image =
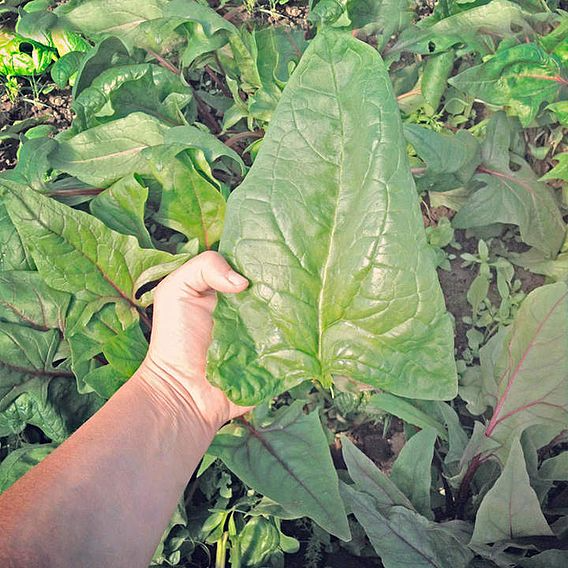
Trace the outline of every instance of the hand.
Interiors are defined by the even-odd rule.
[[[216,291],[224,293],[239,293],[248,286],[248,281],[232,269],[220,254],[208,250],[194,258],[171,274],[158,285],[155,291],[153,323],[149,351],[139,373],[154,385],[165,382],[167,387],[182,395],[191,407],[201,415],[202,420],[216,430],[227,421],[247,412],[250,408],[240,407],[231,402],[222,391],[208,383],[205,373],[207,351],[211,341],[212,313],[216,303]]]

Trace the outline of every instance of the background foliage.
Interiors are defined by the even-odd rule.
[[[0,312],[0,492],[63,441],[129,378],[145,355],[151,322],[152,284],[196,253],[216,247],[222,233],[228,194],[244,179],[258,152],[284,88],[317,28],[347,28],[382,54],[404,122],[404,146],[412,166],[428,240],[455,326],[459,395],[450,402],[412,400],[336,378],[333,390],[307,382],[260,406],[249,417],[224,426],[191,481],[155,555],[154,566],[283,566],[482,566],[565,567],[568,511],[566,433],[568,421],[568,248],[565,221],[568,204],[566,130],[568,122],[568,16],[559,2],[539,0],[321,0],[317,1],[73,0],[67,2],[6,0],[0,3],[0,73],[3,117],[0,128]]]

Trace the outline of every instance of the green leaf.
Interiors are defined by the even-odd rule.
[[[84,383],[104,399],[108,399],[134,374],[141,364],[147,352],[148,344],[138,323],[136,322],[124,330],[110,336],[102,345],[102,353],[109,364],[93,369],[83,377]]]
[[[393,506],[398,505],[413,510],[415,510],[411,502],[392,480],[388,477],[361,451],[345,436],[341,438],[342,451],[342,455],[347,466],[349,475],[358,489],[372,496],[379,510],[383,513],[387,511]]]
[[[71,208],[26,188],[13,184],[4,192],[4,202],[12,219],[31,254],[44,281],[54,289],[74,294],[77,299],[88,302],[95,311],[110,301],[127,310],[137,309],[141,311],[141,302],[136,297],[137,290],[145,284],[159,279],[180,265],[187,259],[187,255],[172,255],[165,252],[140,248],[135,238],[114,232],[97,219],[86,213]]]
[[[520,440],[516,439],[512,446],[505,466],[499,478],[484,498],[477,513],[472,543],[490,543],[524,537],[537,536],[552,536],[553,534],[542,513],[538,499],[530,484]]]
[[[568,128],[568,101],[563,100],[549,105],[548,104],[547,109],[554,112],[559,123],[563,126]]]
[[[417,154],[426,163],[426,171],[418,176],[416,180],[419,191],[447,191],[465,186],[470,181],[481,161],[481,154],[479,142],[467,131],[461,130],[454,134],[443,134],[421,126],[405,123],[404,128],[404,134],[406,139],[414,148]]]
[[[56,330],[41,331],[11,323],[0,322],[0,368],[2,372],[0,384],[0,411],[4,410],[21,394],[33,385],[44,383],[46,388],[50,378],[60,376],[69,376],[70,372],[63,369],[58,369],[53,366],[54,357],[60,342],[60,333]]]
[[[562,76],[563,72],[560,61],[557,57],[547,54],[538,44],[528,43],[498,50],[494,56],[480,65],[469,68],[449,80],[453,86],[489,104],[507,107],[510,113],[519,117],[523,126],[527,127],[536,117],[542,104],[556,101],[566,80]]]
[[[564,181],[568,181],[568,151],[560,154],[556,154],[553,159],[558,161],[554,168],[549,171],[543,176],[541,177],[541,181],[553,179],[559,179]]]
[[[523,302],[512,325],[495,335],[481,350],[481,372],[484,377],[483,388],[485,398],[493,407],[493,414],[485,429],[481,442],[472,440],[471,444],[479,444],[475,451],[479,453],[487,451],[486,444],[497,445],[491,451],[504,463],[512,445],[529,426],[540,424],[556,425],[560,432],[568,421],[568,390],[566,386],[566,370],[568,366],[568,351],[565,346],[568,333],[568,286],[564,283],[557,283],[538,288],[529,294]]]
[[[39,43],[4,29],[0,30],[0,76],[16,77],[19,76],[33,76],[41,73],[46,70],[53,60],[55,56],[55,50]],[[31,53],[28,53],[19,47],[24,43],[31,47]]]
[[[110,370],[102,371],[105,375],[100,377],[101,371],[97,371],[100,367],[97,356],[102,355],[106,345],[122,334],[127,327],[133,324],[135,320],[123,323],[119,319],[113,306],[109,304],[105,306],[92,317],[89,310],[85,310],[85,302],[74,302],[68,317],[68,326],[65,337],[69,344],[71,352],[72,369],[77,379],[78,390],[82,393],[92,392],[98,384],[106,383],[113,378],[106,377]],[[115,378],[121,379],[118,373],[114,371]]]
[[[135,176],[131,175],[125,177],[118,181],[94,198],[90,203],[90,210],[93,215],[102,221],[110,228],[124,235],[134,235],[142,248],[155,248],[144,222],[145,206],[148,195],[148,189],[142,185]]]
[[[189,125],[170,128],[165,134],[164,143],[172,148],[174,153],[176,154],[185,149],[192,149],[202,152],[207,162],[211,164],[223,157],[230,159],[239,167],[241,173],[245,173],[246,167],[240,156],[233,150],[220,141],[217,137],[194,126]]]
[[[78,71],[82,60],[84,56],[84,53],[76,51],[72,51],[67,53],[61,57],[55,62],[50,71],[51,77],[55,84],[61,89],[65,88],[72,80],[72,78]]]
[[[232,89],[235,104],[224,117],[224,129],[229,128],[231,113],[241,110],[249,119],[253,118],[262,122],[271,120],[273,113],[280,98],[282,89],[288,80],[292,69],[296,65],[307,45],[301,30],[292,30],[281,27],[277,28],[267,28],[251,32],[241,29],[238,35],[231,36],[230,44],[234,59],[233,65],[240,78],[239,88],[248,94],[246,105],[242,100],[238,88]]]
[[[482,165],[474,179],[482,183],[481,187],[474,192],[452,220],[454,227],[463,229],[483,226],[495,223],[510,223],[519,226],[522,241],[542,251],[550,257],[554,257],[558,252],[563,242],[566,228],[552,190],[539,181],[529,165],[521,158],[513,154],[509,155],[509,127],[505,114],[500,112],[495,114],[488,126],[486,139],[482,147]],[[517,166],[514,172],[509,165],[510,161]]]
[[[183,66],[190,66],[198,56],[218,49],[227,43],[229,36],[237,31],[234,25],[218,14],[211,8],[193,0],[172,0],[168,5],[165,15],[177,20],[181,23],[185,22],[188,35],[187,46],[182,55]]]
[[[40,445],[27,445],[17,449],[12,452],[4,459],[0,465],[0,494],[7,489],[21,477],[30,469],[41,461],[55,449],[56,444],[44,444]]]
[[[564,481],[568,481],[568,452],[564,451],[562,453],[544,461],[538,471],[539,478],[545,480],[558,481],[556,480]]]
[[[14,401],[9,404],[0,414],[0,436],[16,435],[23,431],[28,423],[41,429],[47,437],[56,442],[61,443],[98,410],[103,402],[98,396],[92,394],[84,395],[79,394],[74,381],[70,377],[45,378],[40,381],[33,381],[28,383]]]
[[[19,433],[27,423],[37,426],[49,437],[55,441],[60,442],[70,435],[80,424],[99,408],[101,400],[97,397],[78,395],[72,373],[65,368],[53,366],[61,343],[61,336],[58,330],[42,331],[13,323],[0,323],[0,436]]]
[[[473,553],[440,524],[432,523],[414,511],[400,506],[393,506],[385,514],[381,513],[370,496],[360,492],[347,485],[341,484],[342,495],[364,529],[385,568],[400,568],[404,566],[415,568],[444,568],[450,566],[457,568],[465,568],[473,557]]]
[[[57,145],[55,140],[45,137],[25,139],[18,152],[18,162],[16,167],[3,173],[2,178],[15,181],[29,186],[38,191],[45,191],[47,186],[46,182],[49,178],[48,172],[52,169],[50,161],[50,154]]]
[[[568,550],[545,550],[544,552],[535,555],[529,558],[520,559],[518,566],[521,568],[564,568],[568,562]]]
[[[290,406],[281,409],[272,417],[257,420],[254,414],[251,422],[241,420],[225,426],[216,437],[209,451],[220,458],[229,469],[248,485],[260,493],[279,503],[292,514],[309,517],[327,531],[346,541],[351,537],[346,516],[339,496],[337,475],[332,462],[327,441],[316,411],[307,415],[303,413],[303,402],[297,401]]]
[[[145,63],[133,64],[113,65],[96,76],[88,87],[84,88],[74,99],[72,107],[77,115],[74,125],[78,125],[83,130],[107,122],[122,118],[136,112],[142,112],[171,126],[182,125],[186,122],[182,110],[188,104],[192,97],[191,91],[175,73],[158,65]]]
[[[542,252],[535,249],[531,249],[526,252],[512,255],[511,262],[528,270],[536,274],[541,274],[546,276],[553,281],[568,281],[568,249],[565,244],[559,255],[553,260],[545,256]]]
[[[151,165],[153,174],[162,186],[162,193],[159,210],[154,217],[159,223],[183,233],[189,240],[198,238],[200,250],[210,249],[221,237],[225,212],[225,201],[218,189],[214,186],[198,172],[191,158],[185,152],[173,158],[162,161],[155,151]]]
[[[410,400],[405,400],[388,393],[379,393],[372,396],[367,403],[367,408],[379,409],[389,413],[421,429],[430,428],[434,429],[443,440],[447,440],[447,433],[444,426],[430,415],[416,407]]]
[[[410,499],[417,511],[427,518],[433,519],[430,502],[431,471],[434,448],[437,436],[435,429],[428,428],[420,431],[410,438],[403,447],[392,468],[391,479],[404,494]]]
[[[331,30],[317,34],[286,88],[259,153],[243,184],[230,197],[220,252],[253,284],[237,297],[223,296],[217,306],[208,369],[209,378],[239,404],[253,404],[306,380],[317,380],[328,386],[333,375],[344,375],[406,397],[447,400],[455,395],[456,381],[451,323],[446,310],[428,246],[407,161],[399,114],[384,67],[375,50],[344,33]]]
[[[55,290],[46,285],[39,273],[30,271],[0,271],[0,321],[11,323],[16,323],[43,331],[54,329],[64,330],[66,314],[71,298],[69,294]]]
[[[33,261],[31,257],[24,247],[20,237],[13,224],[8,214],[4,201],[0,198],[0,270],[4,271],[13,270],[26,270],[34,268]]]
[[[280,542],[280,532],[272,520],[267,519],[263,517],[252,517],[246,524],[242,530],[238,535],[238,545],[240,549],[240,560],[243,566],[248,566],[253,567],[266,565],[272,555],[278,550]]]
[[[515,3],[507,0],[493,0],[489,2],[439,20],[434,16],[420,21],[419,25],[410,27],[403,31],[396,43],[387,51],[389,58],[400,57],[400,52],[409,51],[425,54],[444,51],[453,46],[463,46],[464,43],[472,48],[482,52],[486,52],[485,36],[500,37],[513,35],[513,28],[518,27],[521,31],[528,32],[532,31],[528,21],[530,15]]]
[[[381,50],[391,37],[405,28],[410,24],[414,16],[412,6],[410,0],[347,0],[347,10],[354,29],[359,28],[363,28],[370,34],[381,34],[378,44],[378,49]]]
[[[72,0],[56,8],[55,12],[59,18],[60,24],[66,29],[72,29],[80,31],[87,35],[100,34],[110,34],[121,35],[138,26],[146,21],[161,17],[165,8],[169,3],[165,0],[149,0],[142,3],[135,0]]]
[[[453,68],[455,55],[453,50],[449,50],[429,57],[426,62],[421,82],[421,91],[425,101],[429,105],[431,113],[436,112],[447,86],[447,82]],[[458,131],[462,133],[467,131]]]
[[[457,174],[462,184],[468,181],[481,161],[481,152],[479,143],[475,137],[465,130],[461,130],[454,134],[436,132],[432,129],[413,124],[405,123],[404,128],[404,134],[406,139],[414,148],[419,157],[425,162],[429,172],[436,174]]]
[[[88,129],[59,144],[51,156],[53,167],[70,174],[91,185],[102,187],[107,187],[128,174],[144,172],[147,167],[146,161],[141,154],[145,148],[163,143],[163,139],[167,126],[158,120],[143,113],[134,112],[123,118]]]

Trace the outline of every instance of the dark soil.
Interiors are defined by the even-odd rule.
[[[303,0],[291,1],[284,5],[271,5],[270,0],[255,0],[249,11],[244,4],[230,9],[225,13],[224,17],[236,24],[248,22],[262,27],[269,25],[284,25],[291,28],[298,28],[306,30],[309,28],[308,15],[308,0]]]
[[[42,93],[34,100],[29,92],[29,88],[24,84],[22,91],[12,102],[4,91],[0,97],[0,131],[6,127],[13,125],[18,121],[26,119],[37,119],[37,124],[51,124],[59,131],[69,127],[72,120],[72,112],[70,108],[71,100],[71,93],[70,89],[59,90],[55,89],[48,93]],[[9,139],[0,142],[0,171],[13,168],[16,162],[16,154],[19,142],[15,139]]]

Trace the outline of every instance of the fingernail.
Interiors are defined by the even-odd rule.
[[[226,277],[227,279],[232,285],[237,286],[241,286],[246,283],[248,283],[248,280],[246,278],[235,272],[229,272]]]

